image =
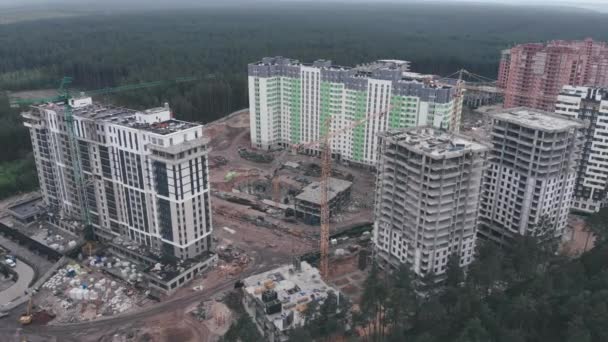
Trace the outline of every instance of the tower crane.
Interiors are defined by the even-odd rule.
[[[455,97],[462,98],[465,90],[477,91],[481,91],[489,93],[501,94],[505,95],[506,94],[513,95],[522,98],[536,100],[556,101],[556,96],[543,95],[539,96],[522,91],[509,91],[505,88],[500,87],[496,85],[497,81],[471,72],[465,69],[461,69],[448,76],[438,79],[437,82],[441,84],[443,83],[450,84],[442,81],[451,79],[456,81],[456,92]],[[467,82],[464,80],[464,76],[467,76],[475,81],[476,84]],[[455,79],[451,77],[459,76]]]
[[[24,106],[29,106],[47,103],[60,103],[64,104],[64,113],[63,117],[67,127],[68,137],[68,141],[72,155],[72,167],[77,190],[77,197],[81,207],[79,221],[83,223],[86,230],[92,229],[90,209],[86,198],[88,183],[84,176],[81,158],[80,148],[74,124],[73,107],[75,98],[68,87],[73,81],[72,77],[64,77],[61,81],[56,96],[43,98],[23,99],[11,99],[11,106],[17,107]],[[182,77],[171,80],[148,82],[118,86],[119,87],[105,88],[83,92],[75,97],[87,96],[93,96],[116,93],[132,90],[177,84],[199,80],[199,77]],[[88,247],[91,251],[90,241],[87,242]],[[212,74],[205,78],[213,78]]]
[[[334,131],[330,132],[331,120],[331,116],[328,117],[326,121],[327,132],[318,140],[299,144],[295,144],[290,147],[296,151],[307,148],[311,148],[319,146],[321,150],[321,220],[320,243],[320,260],[319,267],[322,278],[326,280],[329,275],[329,256],[330,210],[328,200],[332,163],[331,139],[357,127],[358,126],[376,118],[382,117],[391,110],[390,106],[385,110],[372,114],[362,119],[352,122],[348,125]]]

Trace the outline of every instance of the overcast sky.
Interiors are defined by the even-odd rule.
[[[448,2],[452,3],[457,2],[505,4],[516,5],[536,5],[559,6],[568,6],[591,9],[608,12],[608,0],[336,0],[343,3],[352,1],[369,3],[378,2]],[[51,5],[59,3],[75,3],[81,5],[89,3],[99,5],[106,2],[122,4],[141,4],[143,5],[152,3],[157,4],[165,4],[169,7],[177,4],[218,4],[217,0],[110,0],[75,0],[0,0],[0,5],[20,6],[33,4],[42,5]],[[331,2],[331,0],[267,0],[264,2]],[[251,0],[224,0],[219,3],[228,3],[232,2],[247,3],[254,3],[257,1]]]

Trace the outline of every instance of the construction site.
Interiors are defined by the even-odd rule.
[[[243,110],[207,125],[204,130],[206,136],[210,138],[210,180],[214,198],[213,202],[215,230],[218,239],[218,254],[226,246],[242,247],[250,256],[268,255],[274,261],[281,263],[294,257],[305,256],[316,264],[319,260],[319,252],[322,194],[322,159],[298,153],[290,149],[271,151],[250,150],[249,113]],[[332,165],[328,185],[327,202],[329,210],[329,243],[328,256],[332,264],[325,281],[337,280],[336,288],[356,298],[365,275],[362,273],[371,250],[369,245],[373,213],[373,196],[369,196],[375,189],[375,172],[367,168],[361,168],[336,162]],[[363,256],[364,262],[360,262],[360,250]]]
[[[250,222],[273,229],[284,230],[297,236],[316,237],[319,232],[319,214],[315,214],[315,219],[298,218],[296,208],[308,203],[317,205],[320,200],[321,159],[287,150],[264,152],[250,149],[249,124],[249,112],[238,112],[230,116],[205,126],[204,133],[210,139],[210,180],[214,198],[214,214],[224,216],[234,216],[237,222]],[[369,196],[375,185],[375,173],[367,168],[355,168],[348,165],[336,163],[332,169],[330,191],[332,212],[331,219],[332,234],[363,225],[371,224],[373,208],[373,198]]]

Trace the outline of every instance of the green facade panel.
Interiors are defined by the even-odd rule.
[[[291,90],[290,107],[290,140],[292,144],[300,143],[301,135],[301,80],[298,78],[291,78],[288,83]]]
[[[329,128],[327,124],[328,122],[328,118],[331,117],[330,109],[331,105],[331,83],[327,82],[321,82],[320,89],[320,107],[319,126],[320,136],[325,136],[328,132]]]
[[[361,162],[363,161],[365,141],[365,133],[367,125],[368,124],[364,123],[359,125],[353,129],[353,160]],[[363,91],[357,91],[355,97],[355,102],[354,121],[363,120],[366,116],[366,108],[367,92]]]

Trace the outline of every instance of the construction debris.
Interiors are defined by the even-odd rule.
[[[209,158],[209,168],[212,169],[220,167],[228,164],[228,160],[224,157],[222,156],[213,156]]]
[[[243,251],[230,245],[226,246],[218,246],[216,251],[219,257],[223,262],[219,264],[220,274],[227,275],[234,275],[242,270],[251,262],[251,258]]]
[[[245,148],[239,148],[238,151],[239,155],[244,159],[254,162],[261,163],[270,163],[274,160],[274,156],[272,154],[262,153],[251,151]]]
[[[56,315],[55,322],[66,323],[90,320],[98,317],[114,315],[130,310],[145,298],[143,294],[123,282],[111,278],[102,273],[90,270],[77,264],[71,264],[58,270],[42,287],[37,300],[39,306],[51,314]]]

